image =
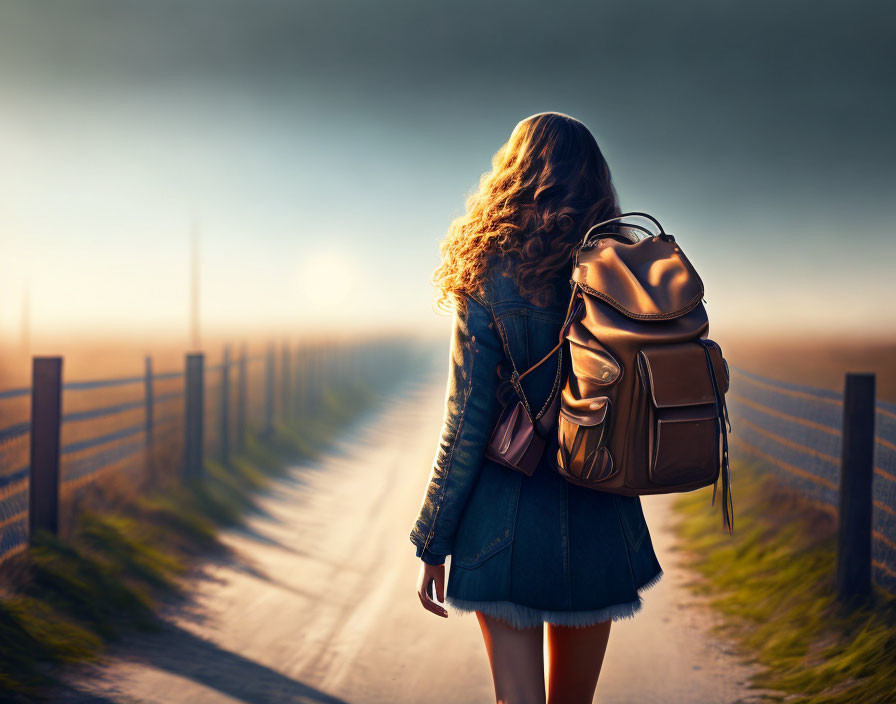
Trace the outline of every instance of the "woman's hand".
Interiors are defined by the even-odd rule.
[[[418,577],[417,592],[423,606],[429,611],[444,618],[448,616],[446,609],[433,600],[430,593],[430,584],[434,585],[435,593],[438,601],[444,601],[445,564],[433,565],[421,561],[421,565]]]

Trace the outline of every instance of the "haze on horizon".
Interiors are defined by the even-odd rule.
[[[611,165],[623,208],[654,212],[678,238],[703,277],[714,329],[749,334],[891,336],[896,329],[893,276],[896,137],[892,129],[896,11],[882,2],[684,2],[520,3],[304,2],[293,0],[100,1],[96,0],[2,0],[0,7],[0,145],[0,335],[18,335],[24,290],[29,289],[35,337],[60,332],[187,332],[190,230],[195,221],[201,230],[203,326],[207,330],[299,331],[304,328],[438,330],[446,321],[433,313],[429,280],[443,232],[518,119],[553,109],[576,116],[592,128]]]

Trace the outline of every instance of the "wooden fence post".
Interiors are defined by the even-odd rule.
[[[226,466],[230,464],[230,404],[231,400],[230,387],[230,376],[231,354],[229,345],[224,347],[223,354],[221,376],[219,421],[220,462]]]
[[[58,535],[59,519],[59,470],[62,380],[62,357],[35,357],[33,361],[31,403],[30,458],[29,489],[29,529],[32,536],[38,531],[45,530]]]
[[[275,403],[275,351],[273,345],[269,345],[266,356],[265,365],[265,421],[264,432],[266,436],[270,437],[273,435]]]
[[[838,549],[836,582],[838,600],[844,603],[868,597],[871,592],[872,491],[875,407],[875,375],[847,373],[846,377],[843,409],[841,469],[840,476]]]
[[[145,397],[145,469],[147,480],[152,482],[156,481],[154,459],[154,395],[153,378],[152,357],[147,355],[145,359],[144,393]]]
[[[186,356],[185,397],[185,473],[188,478],[193,479],[201,478],[203,473],[204,419],[204,353],[193,353]]]
[[[248,379],[247,375],[248,353],[247,345],[244,342],[241,348],[241,352],[238,367],[237,395],[236,438],[237,447],[241,451],[245,449],[247,436],[247,429],[246,420],[248,396]]]

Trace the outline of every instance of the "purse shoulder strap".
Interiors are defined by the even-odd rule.
[[[518,380],[520,380],[540,366],[559,350],[560,351],[565,340],[567,331],[580,307],[575,305],[578,291],[577,284],[573,289],[565,315],[558,342],[545,356],[518,376]]]
[[[528,416],[533,423],[541,418],[550,407],[559,389],[562,373],[563,358],[562,349],[568,329],[579,309],[575,304],[577,299],[578,287],[574,286],[566,312],[563,326],[561,328],[558,342],[544,357],[521,373],[519,373],[512,358],[507,349],[507,355],[511,365],[511,373],[510,382],[523,404]],[[537,414],[533,413],[521,383],[522,379],[547,361],[558,352],[557,367],[553,386],[551,392],[542,407]],[[504,337],[503,330],[494,313],[493,309],[489,306],[490,312],[502,338]],[[506,348],[506,340],[503,340]]]

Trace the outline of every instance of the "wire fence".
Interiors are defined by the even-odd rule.
[[[156,373],[147,357],[143,374],[116,378],[61,381],[58,393],[61,409],[56,420],[59,451],[54,452],[54,527],[60,515],[78,510],[83,492],[117,483],[134,490],[166,480],[185,476],[185,447],[199,443],[203,455],[227,461],[232,450],[240,449],[248,432],[272,432],[274,422],[289,420],[320,401],[326,389],[342,384],[356,384],[362,376],[375,376],[374,370],[407,362],[406,346],[392,340],[357,344],[341,343],[270,346],[266,353],[249,355],[245,349],[232,358],[227,348],[217,364],[202,364],[201,400],[193,413],[202,412],[201,438],[190,438],[187,401],[188,367]],[[26,549],[38,512],[34,500],[36,443],[31,440],[36,421],[32,406],[34,385],[0,392],[0,476],[0,562]]]
[[[154,373],[150,359],[146,360],[144,374],[117,378],[67,381],[62,384],[58,481],[62,507],[77,505],[78,492],[112,480],[138,487],[158,479],[161,468],[180,472],[187,435],[185,392],[187,380],[184,369]],[[275,419],[286,419],[319,400],[321,392],[336,379],[366,374],[385,365],[403,363],[395,342],[363,346],[312,345],[269,347],[265,354],[224,356],[218,363],[204,366],[202,451],[224,458],[249,427],[268,431]],[[843,393],[771,379],[733,367],[728,402],[734,428],[730,438],[733,451],[754,457],[779,471],[779,477],[836,515],[839,499]],[[27,548],[30,533],[31,427],[31,387],[0,390],[0,417],[13,420],[0,428],[0,561]],[[876,402],[872,526],[872,560],[875,582],[894,592],[896,586],[896,404]]]
[[[831,390],[798,385],[764,377],[742,369],[732,368],[731,386],[727,398],[733,429],[730,440],[733,450],[754,457],[775,468],[784,482],[799,489],[835,515],[838,511],[841,461],[841,430],[843,422],[843,394]],[[890,591],[896,591],[896,458],[896,404],[877,401],[875,412],[875,437],[872,494],[872,568],[875,581]]]
[[[0,503],[0,559],[21,550],[28,541],[28,497],[29,461],[28,446],[31,426],[29,416],[31,388],[20,388],[0,391],[0,402],[4,407],[14,409],[5,413],[6,417],[15,416],[17,421],[0,428]]]

